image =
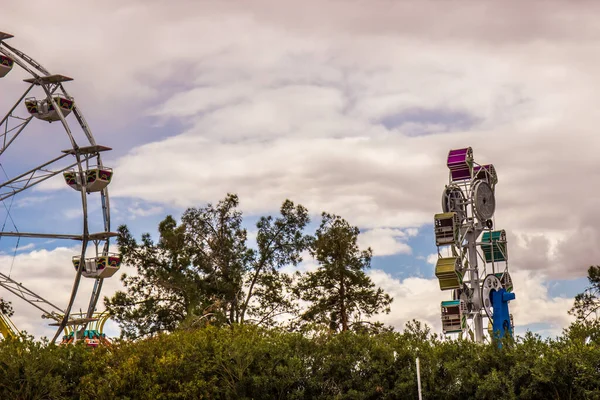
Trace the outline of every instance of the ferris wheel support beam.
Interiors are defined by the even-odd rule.
[[[93,291],[90,297],[87,314],[87,318],[91,318],[94,313],[96,309],[97,302],[99,301],[101,290],[103,283],[103,278],[98,278],[94,283]],[[106,188],[101,191],[101,199],[104,222],[104,228],[106,232],[110,232],[110,215],[109,200],[108,191]],[[108,254],[109,250],[110,242],[106,240],[103,247],[102,254],[104,255]],[[101,164],[100,156],[98,154],[98,163]]]
[[[102,207],[104,222],[104,228],[106,232],[110,232],[110,210],[109,205],[110,203],[109,198],[108,191],[106,188],[101,191],[101,199]],[[105,245],[104,252],[108,252],[108,247],[109,245],[108,240]],[[99,163],[101,158],[98,157]]]
[[[59,239],[63,239],[80,241],[84,239],[82,235],[60,234],[35,233],[23,232],[0,232],[0,237],[21,237],[36,238]],[[88,236],[88,239],[94,241],[102,241],[107,240],[112,237],[116,237],[120,235],[115,232],[101,232],[99,233],[93,233]]]
[[[43,318],[45,318],[57,320],[59,315],[63,314],[63,310],[54,304],[25,287],[8,276],[0,272],[0,286],[12,293],[43,312]],[[49,306],[45,309],[42,305]],[[52,311],[48,311],[48,309],[53,309]]]
[[[98,301],[99,301],[101,290],[103,283],[103,279],[96,279],[90,299],[87,315],[89,319],[95,311],[96,306]],[[110,217],[109,198],[107,189],[106,188],[102,190],[101,195],[102,208],[104,221],[104,228],[106,232],[110,232]],[[102,252],[103,255],[108,254],[109,250],[110,243],[107,239],[104,244]],[[99,163],[100,161],[100,157],[98,157]]]
[[[101,290],[103,283],[104,279],[100,278],[97,278],[94,283],[94,285],[90,299],[87,312],[85,317],[90,318],[94,314],[97,303],[100,297]]]
[[[73,108],[73,112],[75,116],[91,145],[97,145],[88,124],[83,115],[76,104]],[[61,83],[60,88],[63,94],[68,97],[71,97]]]
[[[75,276],[70,298],[67,306],[65,310],[64,316],[55,335],[52,340],[53,342],[57,340],[58,337],[67,324],[69,319],[69,315],[75,300],[80,282],[83,269],[83,267],[79,267]],[[87,248],[89,235],[88,223],[87,196],[87,192],[85,189],[85,183],[83,183],[81,190],[81,198],[83,214],[83,223],[82,246],[80,259],[84,261]],[[47,86],[42,84],[42,86],[47,95],[49,100],[54,108],[57,112],[63,126],[71,142],[73,149],[77,150],[79,147],[76,142],[60,108],[52,96]],[[81,155],[75,151],[76,163],[80,176],[84,176],[84,171],[82,165]]]

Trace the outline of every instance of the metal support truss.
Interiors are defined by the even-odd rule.
[[[25,92],[9,111],[0,123],[0,127],[1,131],[0,136],[2,143],[0,150],[0,156],[24,129],[34,116],[26,118],[19,117],[13,114],[17,107],[23,101],[34,85],[30,85]],[[9,122],[16,119],[18,122],[12,126]]]
[[[53,319],[51,320],[59,321],[60,317],[64,314],[64,310],[63,310],[51,302],[40,296],[28,289],[20,283],[17,282],[10,277],[0,272],[0,286],[24,300],[31,305],[42,311],[42,318]]]

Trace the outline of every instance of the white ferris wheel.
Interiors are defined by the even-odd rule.
[[[80,208],[80,230],[72,234],[59,233],[50,226],[39,226],[37,231],[21,232],[15,223],[3,225],[0,240],[5,237],[16,237],[17,245],[22,237],[28,240],[56,240],[80,243],[79,250],[72,256],[72,266],[64,265],[72,271],[73,282],[71,292],[62,294],[65,302],[57,304],[41,296],[27,287],[27,281],[17,281],[5,269],[0,269],[0,297],[10,296],[19,298],[42,312],[41,316],[57,328],[53,341],[63,332],[72,334],[80,331],[82,337],[94,335],[85,328],[89,326],[97,327],[99,321],[105,322],[105,317],[96,312],[104,279],[113,276],[120,267],[120,256],[110,252],[110,239],[118,235],[110,230],[110,212],[108,187],[113,175],[112,169],[103,165],[101,154],[111,149],[97,143],[76,101],[65,89],[65,83],[73,80],[65,75],[51,73],[35,60],[6,42],[12,35],[0,31],[0,86],[4,83],[18,84],[12,79],[19,68],[26,78],[18,83],[23,85],[23,93],[9,108],[0,122],[0,199],[9,219],[14,198],[32,190],[34,186],[50,179],[62,180],[64,184],[72,188]],[[21,157],[20,153],[24,147],[34,148],[39,137],[36,132],[52,131],[52,137],[45,142],[43,151],[32,152],[26,157]],[[90,221],[89,203],[99,201],[101,210],[101,221]],[[72,309],[78,293],[86,298],[87,308],[75,314]],[[82,293],[81,277],[93,280],[90,290]],[[6,161],[19,159],[14,168],[5,168]],[[4,336],[7,332],[6,323],[0,325],[4,327]],[[90,227],[102,227],[93,232]]]

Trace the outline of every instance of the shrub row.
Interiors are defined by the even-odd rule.
[[[311,336],[252,326],[211,327],[165,334],[135,342],[119,342],[108,348],[89,349],[82,345],[56,346],[26,338],[19,341],[7,340],[0,343],[0,398],[5,399],[341,399],[418,399],[415,358],[419,357],[424,399],[512,398],[529,399],[551,398],[555,399],[600,398],[600,342],[597,328],[573,326],[557,339],[543,339],[533,334],[505,343],[501,350],[495,344],[480,345],[460,340],[442,340],[417,323],[410,323],[404,332],[321,334]]]

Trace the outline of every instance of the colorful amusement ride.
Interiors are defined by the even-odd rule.
[[[494,226],[495,198],[495,190],[498,180],[496,170],[492,164],[480,165],[474,162],[472,148],[450,150],[447,160],[449,171],[449,183],[445,186],[442,196],[442,213],[434,215],[434,225],[436,245],[438,249],[438,258],[435,269],[435,274],[439,281],[440,289],[451,292],[451,300],[441,302],[442,329],[445,334],[456,333],[460,335],[468,334],[479,343],[484,341],[483,319],[487,316],[489,336],[499,338],[507,334],[512,335],[513,325],[508,309],[508,301],[515,299],[512,281],[509,273],[506,234],[504,230],[496,230]]]
[[[119,270],[121,262],[120,256],[109,252],[110,240],[118,234],[110,231],[110,212],[108,186],[113,176],[113,171],[102,163],[101,154],[111,148],[97,144],[92,132],[74,98],[66,90],[63,84],[73,80],[67,76],[51,73],[35,60],[6,42],[12,35],[0,31],[0,78],[4,78],[17,66],[24,71],[26,87],[23,94],[10,108],[0,123],[0,162],[6,159],[13,147],[21,141],[32,148],[37,127],[30,129],[34,120],[51,123],[56,122],[62,125],[64,145],[65,149],[40,161],[24,165],[21,170],[10,169],[0,185],[0,201],[4,202],[16,195],[57,175],[62,175],[66,184],[81,195],[81,233],[71,234],[21,232],[14,225],[14,231],[1,231],[0,237],[17,237],[17,243],[20,238],[32,238],[58,240],[74,240],[81,243],[80,251],[72,259],[74,270],[73,285],[65,306],[61,307],[47,300],[11,277],[0,270],[0,286],[42,312],[42,318],[51,320],[57,329],[53,342],[63,333],[63,344],[83,339],[91,346],[109,343],[102,331],[107,315],[95,311],[104,279],[112,276]],[[72,308],[80,287],[81,276],[94,280],[86,311],[79,313],[71,313]],[[90,222],[88,218],[88,200],[93,196],[99,196],[101,206],[102,230],[98,232],[90,232]],[[17,335],[18,331],[6,315],[0,315],[0,332],[4,337]],[[81,132],[78,137],[71,127],[80,127]],[[68,122],[67,117],[73,113],[75,121]],[[40,93],[37,98],[31,95],[32,91]],[[55,143],[59,143],[62,138],[54,137]],[[10,206],[5,209],[10,215]]]

